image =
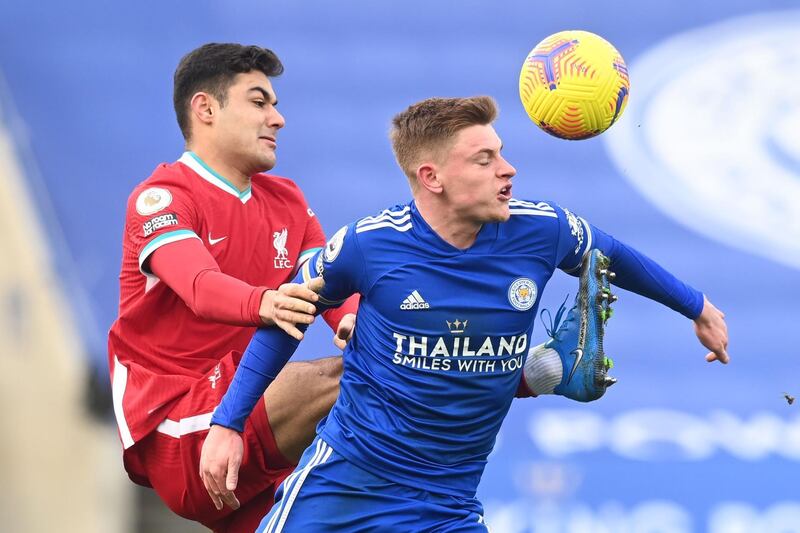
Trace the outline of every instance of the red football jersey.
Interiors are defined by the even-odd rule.
[[[191,152],[185,152],[177,163],[160,165],[149,178],[136,187],[128,200],[120,281],[120,314],[109,333],[109,356],[115,412],[124,447],[128,448],[158,426],[179,397],[188,391],[191,385],[208,372],[230,351],[244,351],[256,327],[240,327],[199,318],[176,293],[143,267],[147,258],[158,248],[183,239],[200,239],[216,260],[222,272],[252,285],[274,288],[290,280],[296,265],[325,244],[324,234],[320,224],[307,204],[299,188],[289,179],[263,174],[253,175],[250,188],[241,192]]]

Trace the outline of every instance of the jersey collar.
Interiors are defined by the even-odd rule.
[[[468,249],[460,249],[447,242],[432,229],[419,212],[414,201],[409,204],[411,209],[413,230],[416,235],[440,251],[447,254],[480,254],[489,252],[497,238],[499,230],[499,225],[495,223],[484,224],[481,228],[474,243]]]
[[[215,171],[193,152],[187,151],[182,154],[178,161],[187,166],[202,178],[215,186],[232,195],[237,197],[244,205],[252,196],[252,186],[248,186],[244,191],[240,191],[228,180]]]

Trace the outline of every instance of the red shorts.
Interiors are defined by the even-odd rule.
[[[243,434],[244,452],[236,495],[242,505],[236,512],[225,506],[221,512],[216,510],[199,475],[199,462],[202,445],[207,434],[211,414],[232,380],[239,353],[230,353],[220,361],[220,373],[215,369],[198,381],[168,414],[167,420],[156,430],[125,452],[126,467],[134,481],[151,486],[172,511],[186,518],[200,522],[217,532],[253,532],[274,503],[274,494],[280,484],[293,470],[296,465],[287,460],[278,450],[269,422],[262,396],[246,423]]]

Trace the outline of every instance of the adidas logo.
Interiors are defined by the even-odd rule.
[[[400,306],[400,310],[413,310],[426,309],[430,308],[430,306],[419,293],[416,289],[411,294],[404,299]]]

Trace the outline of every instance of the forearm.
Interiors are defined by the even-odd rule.
[[[601,250],[611,260],[611,269],[616,275],[613,284],[659,302],[693,320],[699,316],[703,307],[703,294],[677,278],[650,258],[592,226],[593,247]]]
[[[243,432],[245,421],[266,389],[298,348],[299,341],[277,328],[260,328],[255,333],[243,355],[231,384],[212,417],[211,423]],[[305,330],[306,325],[298,325],[298,329]]]
[[[211,423],[234,429],[241,432],[245,421],[266,389],[295,352],[300,342],[277,327],[262,327],[256,331],[242,357],[231,385],[214,413]],[[315,303],[316,315],[340,305],[342,301],[336,302],[325,299],[322,293],[319,301]],[[312,280],[310,271],[306,268],[297,273],[292,283],[301,283]],[[299,330],[305,331],[307,324],[295,324]]]
[[[253,286],[221,272],[213,258],[197,239],[188,239],[167,245],[155,251],[148,260],[150,269],[160,280],[172,289],[195,314],[209,320],[243,326],[257,326],[262,324],[259,314],[261,299],[267,288]]]
[[[244,326],[262,325],[262,320],[259,314],[259,309],[262,297],[267,287],[255,287],[237,279],[218,271],[203,271],[194,279],[193,304],[192,309],[198,316],[212,321]]]

